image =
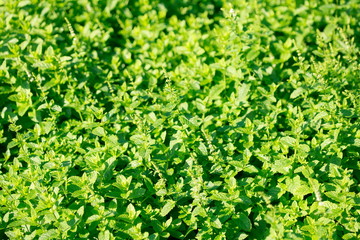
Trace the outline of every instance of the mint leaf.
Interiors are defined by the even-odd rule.
[[[175,206],[175,204],[176,202],[172,200],[168,200],[164,206],[162,208],[160,212],[161,217],[162,216],[165,216],[169,214],[169,213]]]
[[[100,127],[95,127],[97,128],[93,129],[92,133],[95,135],[103,137],[104,135],[105,137],[105,132],[104,128]]]

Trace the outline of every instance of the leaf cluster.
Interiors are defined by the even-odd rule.
[[[0,239],[9,239],[232,239],[359,239],[360,171],[360,81],[360,25],[360,4],[357,0],[343,1],[241,1],[116,0],[110,1],[84,0],[78,1],[0,0],[0,150]]]

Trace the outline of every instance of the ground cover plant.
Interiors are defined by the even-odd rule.
[[[360,73],[360,4],[358,0],[281,1],[165,0],[103,0],[45,0],[0,0],[0,239],[272,239],[360,239],[360,123],[359,119]]]

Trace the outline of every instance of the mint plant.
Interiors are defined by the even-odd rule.
[[[0,150],[0,239],[255,239],[359,239],[360,124],[359,119],[360,94],[359,33],[360,4],[357,0],[343,1],[224,1],[220,0],[194,1],[118,1],[61,1],[12,0],[0,2]]]

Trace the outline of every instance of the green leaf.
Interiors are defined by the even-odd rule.
[[[176,202],[172,200],[167,200],[166,204],[163,206],[160,212],[161,217],[162,216],[166,216],[175,206],[175,204]]]
[[[196,206],[192,212],[192,215],[195,216],[199,215],[203,217],[206,217],[207,215],[206,211],[205,210],[205,209],[200,206]]]
[[[280,173],[284,174],[288,174],[290,171],[292,167],[292,163],[293,163],[291,159],[285,158],[282,158],[275,160],[273,166],[272,164],[271,170],[275,173],[279,172]]]
[[[95,135],[103,137],[104,135],[105,137],[105,132],[104,128],[100,127],[95,127],[97,128],[93,129],[92,133]]]
[[[48,90],[54,87],[60,83],[60,79],[56,78],[52,78],[52,79],[45,83],[43,87],[44,92],[45,91],[49,91]]]
[[[105,181],[106,181],[112,178],[112,177],[114,173],[114,169],[116,166],[117,161],[116,157],[110,157],[110,158],[106,160],[105,164],[105,168],[103,172],[103,177]]]
[[[280,140],[280,143],[284,145],[285,146],[289,146],[291,147],[295,145],[297,141],[295,140],[297,139],[287,136],[286,137],[282,137]]]
[[[125,63],[130,64],[132,61],[132,56],[131,52],[127,49],[125,48],[122,53],[122,57]]]
[[[89,217],[88,217],[86,221],[86,225],[87,224],[100,220],[102,217],[99,215],[93,215]]]
[[[23,116],[27,111],[30,108],[31,104],[32,103],[25,103],[17,102],[17,104],[18,112],[19,116]]]
[[[230,166],[231,165],[242,169],[244,167],[245,163],[241,161],[229,161]]]
[[[244,230],[245,231],[251,231],[252,227],[252,224],[250,220],[244,213],[240,213],[238,217],[237,216],[236,220],[239,221],[239,225],[240,229]]]
[[[100,232],[98,236],[98,240],[110,240],[110,234],[111,234],[109,230],[105,230],[105,231]]]
[[[286,179],[287,189],[287,191],[291,192],[294,196],[298,196],[298,197],[302,198],[306,195],[313,192],[313,191],[308,185],[306,182],[300,180],[300,176],[298,175],[291,179]]]
[[[231,66],[228,66],[230,67],[227,67],[226,71],[227,69],[227,73],[228,72],[233,75],[236,75],[236,71],[235,67]]]
[[[134,205],[130,203],[127,207],[126,209],[126,213],[127,212],[129,217],[131,220],[135,219],[137,214],[134,206],[132,206]]]
[[[259,172],[259,171],[255,166],[251,165],[246,165],[243,170],[244,171],[250,173],[255,173]]]
[[[129,176],[127,179],[125,176],[121,175],[117,175],[116,178],[116,183],[113,183],[114,186],[117,187],[122,190],[127,191],[130,185],[132,180],[132,176]]]
[[[216,200],[219,201],[228,201],[230,200],[229,196],[225,193],[220,192],[216,191],[214,191],[210,197],[210,199]]]
[[[146,191],[144,188],[137,188],[133,190],[132,190],[129,196],[129,198],[133,199],[142,197],[142,195],[143,197]]]
[[[52,229],[48,230],[42,234],[40,235],[39,240],[43,240],[56,239],[59,237],[58,231],[55,229]]]
[[[301,95],[304,91],[304,89],[300,87],[298,88],[291,93],[290,98],[292,99],[296,98]]]
[[[208,154],[207,148],[206,147],[204,143],[202,142],[200,142],[198,148],[202,155],[207,156]]]
[[[231,189],[235,189],[237,187],[237,183],[235,178],[234,177],[230,177],[229,180],[228,184],[229,182],[229,188]]]
[[[248,101],[247,100],[249,96],[248,94],[250,89],[250,85],[248,84],[243,83],[239,89],[238,89],[237,93],[237,97],[238,105],[241,101],[242,102]]]
[[[116,6],[118,4],[119,0],[107,0],[106,5],[107,12],[108,10],[109,12],[113,10]]]
[[[141,144],[145,142],[145,136],[143,135],[132,135],[130,138],[130,140],[134,142],[136,144]]]
[[[218,218],[216,218],[215,221],[211,221],[211,225],[215,228],[220,229],[222,228],[222,224]]]
[[[246,59],[249,61],[252,61],[253,60],[260,54],[260,50],[256,48],[251,49],[246,55]]]
[[[224,81],[220,84],[216,85],[212,87],[211,88],[208,95],[208,102],[209,102],[219,97],[221,93],[225,90],[226,86],[226,84]]]

